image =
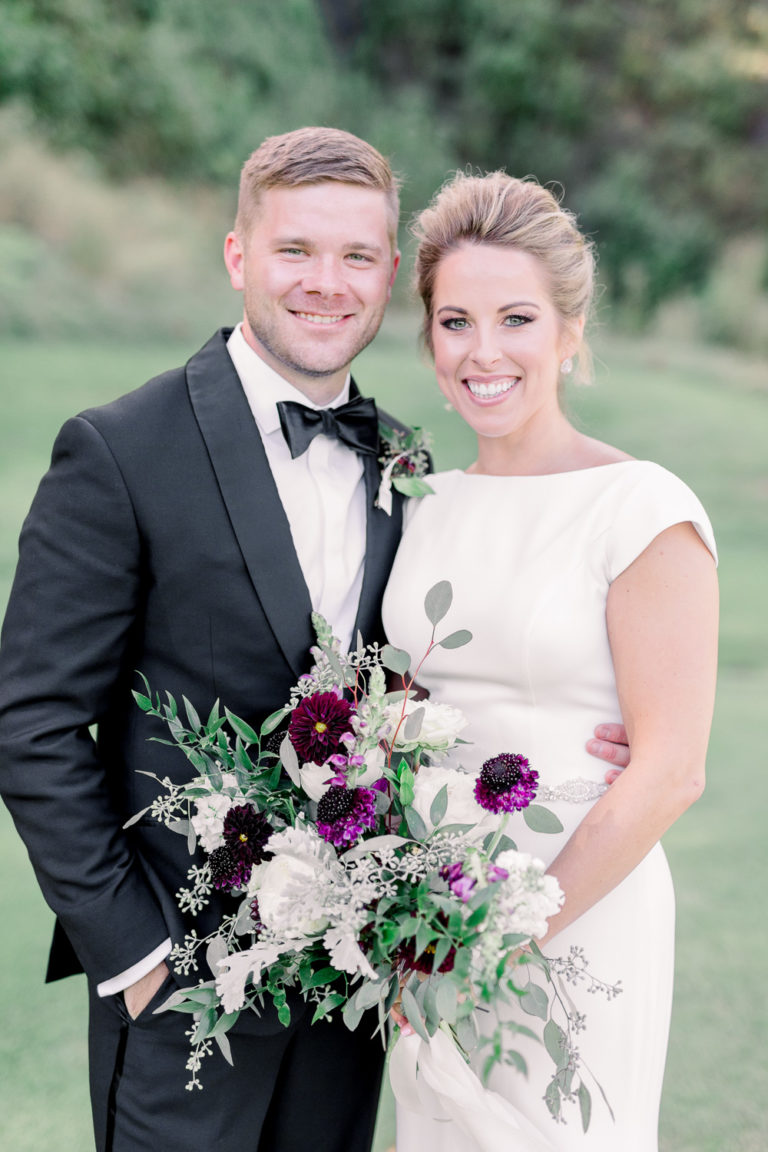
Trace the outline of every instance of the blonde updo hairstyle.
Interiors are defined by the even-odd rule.
[[[544,268],[553,304],[565,327],[582,317],[588,318],[594,290],[595,260],[592,242],[579,231],[574,214],[562,207],[555,195],[532,178],[519,179],[497,170],[480,177],[459,172],[437,193],[432,202],[415,220],[412,230],[418,242],[413,281],[425,307],[423,334],[428,349],[433,352],[432,335],[435,281],[441,261],[463,243],[500,245],[525,252],[537,258]],[[586,340],[581,341],[574,373],[581,382],[591,381],[591,357]]]

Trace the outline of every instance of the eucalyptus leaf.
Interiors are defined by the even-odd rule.
[[[546,993],[542,988],[535,984],[531,983],[522,994],[520,998],[520,1006],[526,1013],[540,1018],[546,1020],[548,1015],[549,1001]]]
[[[138,822],[149,810],[150,812],[151,805],[144,808],[131,817],[130,819],[123,824],[122,828],[126,829]]]
[[[228,948],[225,938],[220,935],[216,935],[209,943],[206,950],[206,962],[214,977],[219,974],[218,962],[228,956]]]
[[[216,1024],[217,1018],[215,1009],[211,1008],[205,1008],[200,1015],[192,1042],[194,1044],[200,1043],[209,1037]]]
[[[453,597],[452,587],[449,581],[440,581],[427,592],[424,603],[424,608],[429,621],[435,626],[440,622],[450,609]]]
[[[225,1032],[216,1032],[214,1028],[212,1035],[224,1059],[230,1066],[234,1066],[234,1061],[231,1052],[231,1046],[228,1038]]]
[[[448,786],[446,782],[440,789],[434,798],[430,807],[429,817],[433,827],[437,827],[442,820],[446,812],[448,803]]]
[[[450,1024],[455,1024],[457,1015],[458,995],[457,985],[451,979],[441,979],[438,985],[436,995],[436,1001],[437,1009],[442,1019],[446,1020]]]
[[[583,1082],[579,1084],[578,1095],[583,1132],[587,1133],[591,1118],[591,1096],[586,1086]]]
[[[461,629],[455,631],[436,643],[445,649],[455,649],[463,646],[470,642],[473,638],[473,634],[469,631],[465,629]]]
[[[420,733],[426,710],[424,706],[414,709],[407,717],[403,729],[403,736],[404,740],[409,742],[417,740]]]
[[[563,831],[563,825],[557,816],[548,809],[538,804],[531,804],[523,810],[523,818],[528,827],[535,832],[542,833],[557,833]]]
[[[239,906],[237,917],[234,928],[236,934],[241,936],[249,933],[253,933],[255,929],[254,923],[251,917],[251,900],[247,897]]]
[[[280,745],[279,753],[281,761],[286,772],[296,787],[300,787],[301,781],[299,760],[289,736],[287,733]]]
[[[405,986],[402,991],[402,1003],[403,1013],[411,1026],[420,1038],[428,1043],[430,1038],[425,1026],[416,1000],[412,992]]]
[[[367,980],[361,984],[353,998],[356,1006],[363,1010],[371,1007],[381,998],[383,987],[380,981],[374,982]]]
[[[180,989],[176,989],[163,1003],[153,1010],[153,1014],[160,1014],[168,1010],[175,1009],[185,1001],[185,995],[184,991]]]
[[[565,1033],[554,1020],[550,1019],[546,1024],[543,1031],[543,1041],[548,1053],[555,1064],[558,1071],[562,1071],[569,1063]]]
[[[342,1018],[345,1025],[350,1031],[354,1031],[362,1018],[364,1010],[356,1004],[354,998],[345,1004],[342,1013]]]
[[[561,1109],[561,1096],[560,1091],[554,1079],[548,1086],[544,1095],[544,1099],[551,1114],[555,1118],[559,1117]]]
[[[405,675],[409,669],[410,663],[410,657],[408,653],[387,643],[381,650],[381,661],[383,666],[387,669],[399,675]]]
[[[222,1013],[218,1018],[211,1035],[217,1037],[224,1034],[232,1028],[237,1021],[240,1015],[240,1009],[229,1013]]]
[[[470,1052],[476,1047],[478,1039],[477,1025],[474,1011],[468,1015],[460,1017],[457,1021],[455,1027],[457,1037],[461,1046],[466,1052]]]

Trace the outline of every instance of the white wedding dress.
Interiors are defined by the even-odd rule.
[[[689,520],[715,555],[711,525],[698,499],[678,478],[652,462],[627,461],[553,475],[497,477],[450,471],[429,478],[435,494],[414,502],[385,596],[384,621],[389,641],[420,660],[432,634],[422,606],[426,591],[441,579],[451,581],[454,595],[451,611],[438,627],[437,637],[463,627],[473,632],[472,642],[457,650],[433,649],[418,678],[434,700],[460,706],[470,722],[462,734],[472,744],[459,748],[461,764],[477,772],[485,759],[502,752],[522,753],[539,773],[539,800],[559,816],[565,832],[555,835],[534,834],[515,813],[507,830],[519,847],[550,863],[596,799],[607,766],[588,755],[584,747],[596,723],[621,720],[604,613],[609,585],[663,529]],[[546,946],[549,956],[566,956],[573,944],[583,949],[592,972],[610,985],[620,980],[623,992],[612,1001],[570,987],[575,1006],[586,1015],[586,1030],[577,1038],[581,1057],[605,1091],[616,1119],[612,1120],[597,1088],[585,1077],[592,1096],[592,1121],[585,1136],[576,1105],[566,1105],[567,1124],[554,1123],[542,1098],[554,1067],[542,1046],[526,1040],[518,1045],[529,1067],[528,1078],[509,1066],[497,1067],[488,1085],[516,1107],[554,1150],[596,1152],[656,1152],[659,1107],[672,997],[675,898],[665,856],[659,843],[618,887]],[[474,1141],[456,1125],[398,1108],[396,1152],[506,1152],[502,1141]],[[537,1023],[521,1013],[521,1023]]]

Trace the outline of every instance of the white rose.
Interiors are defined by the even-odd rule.
[[[406,717],[418,709],[424,710],[421,727],[417,737],[411,741],[404,737],[405,720],[400,727],[395,744],[396,748],[401,751],[410,751],[418,745],[434,751],[446,751],[454,745],[459,734],[467,724],[467,720],[459,709],[450,705],[437,703],[426,699],[419,701],[409,699],[405,706]],[[388,706],[384,714],[393,735],[399,723],[402,713],[402,701]]]
[[[299,772],[301,787],[311,800],[318,802],[327,790],[331,779],[338,774],[338,769],[326,764],[318,765],[310,762],[303,765]]]
[[[430,817],[432,803],[443,786],[447,786],[447,808],[441,824],[463,824],[475,826],[479,834],[494,827],[499,819],[484,811],[473,796],[476,779],[474,775],[439,765],[421,764],[415,777],[413,806],[424,821],[429,831],[433,827]]]
[[[260,919],[268,929],[289,939],[317,935],[325,930],[328,924],[328,919],[319,914],[314,897],[318,876],[317,862],[312,859],[281,852],[267,862],[260,874],[260,882],[257,894]]]

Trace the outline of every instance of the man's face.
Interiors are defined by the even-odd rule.
[[[385,194],[377,190],[333,181],[314,185],[272,188],[263,193],[255,220],[246,238],[230,232],[225,243],[225,259],[233,288],[244,293],[244,337],[262,359],[316,403],[326,403],[339,393],[353,359],[377,335],[389,297],[400,257],[390,243],[388,207]]]

